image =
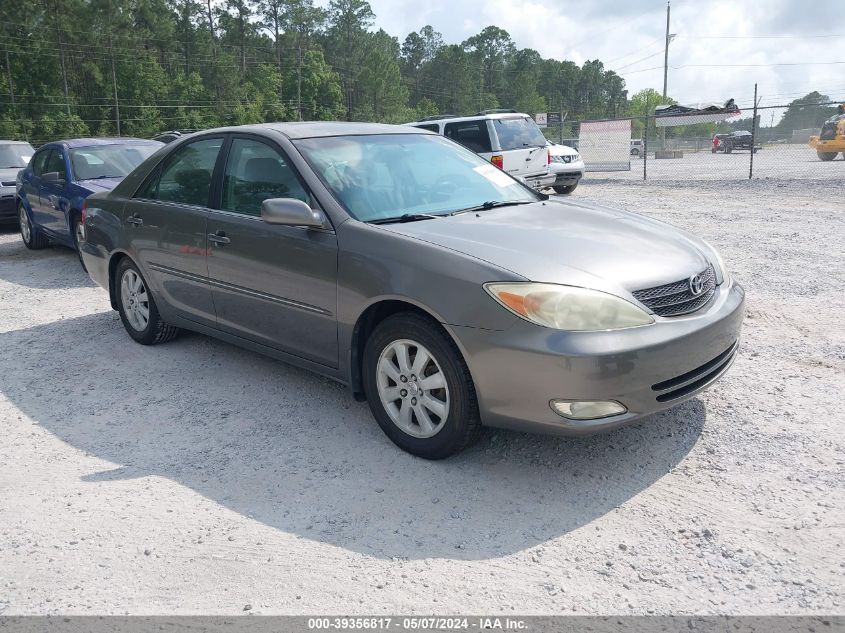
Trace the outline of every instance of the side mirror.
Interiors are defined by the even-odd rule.
[[[324,224],[321,218],[313,211],[309,205],[302,201],[294,198],[271,198],[263,201],[261,207],[261,216],[263,221],[269,224],[288,226],[295,226],[313,228],[322,228]]]
[[[48,172],[43,174],[42,174],[41,178],[43,182],[49,182],[53,183],[64,182],[64,178],[60,172]]]

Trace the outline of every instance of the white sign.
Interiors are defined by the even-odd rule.
[[[547,113],[539,113],[535,114],[535,122],[536,122],[538,126],[546,126],[547,124]]]
[[[630,119],[604,121],[585,121],[580,124],[579,133],[578,150],[582,157],[588,171],[630,171],[630,147],[632,123]]]

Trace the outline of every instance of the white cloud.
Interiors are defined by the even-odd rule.
[[[780,63],[845,61],[845,37],[817,37],[845,32],[845,26],[823,17],[840,15],[839,0],[818,0],[810,4],[801,0],[711,0],[707,1],[673,0],[670,31],[679,35],[670,46],[669,94],[681,102],[720,101],[734,96],[741,105],[751,105],[755,81],[765,104],[785,103],[814,89],[845,101],[845,65],[770,66]],[[598,58],[623,75],[630,93],[648,87],[663,90],[662,47],[665,30],[665,0],[642,0],[638,2],[528,0],[371,0],[377,25],[403,40],[406,34],[428,24],[443,33],[446,43],[458,43],[490,24],[507,30],[519,48],[535,48],[545,57],[571,60],[577,63]],[[701,36],[752,36],[756,39],[705,39]],[[700,67],[715,64],[758,64],[754,67]],[[760,39],[760,36],[803,36],[790,39]]]

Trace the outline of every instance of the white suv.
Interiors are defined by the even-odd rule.
[[[545,137],[529,115],[511,110],[485,110],[473,116],[459,117],[451,115],[443,115],[427,118],[409,125],[438,133],[454,140],[475,152],[512,176],[520,178],[530,186],[538,190],[551,186],[555,180],[555,176],[549,172],[550,156]]]

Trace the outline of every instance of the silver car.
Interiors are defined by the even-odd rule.
[[[129,335],[142,345],[168,341],[182,328],[202,332],[346,382],[357,399],[366,399],[381,428],[399,447],[424,458],[443,458],[468,446],[482,425],[564,434],[579,434],[618,427],[697,395],[727,371],[737,353],[744,310],[744,291],[729,275],[717,252],[702,240],[654,220],[577,201],[550,200],[448,138],[405,126],[321,122],[268,124],[217,129],[180,138],[155,153],[111,191],[87,198],[81,252],[92,279],[107,289]]]

